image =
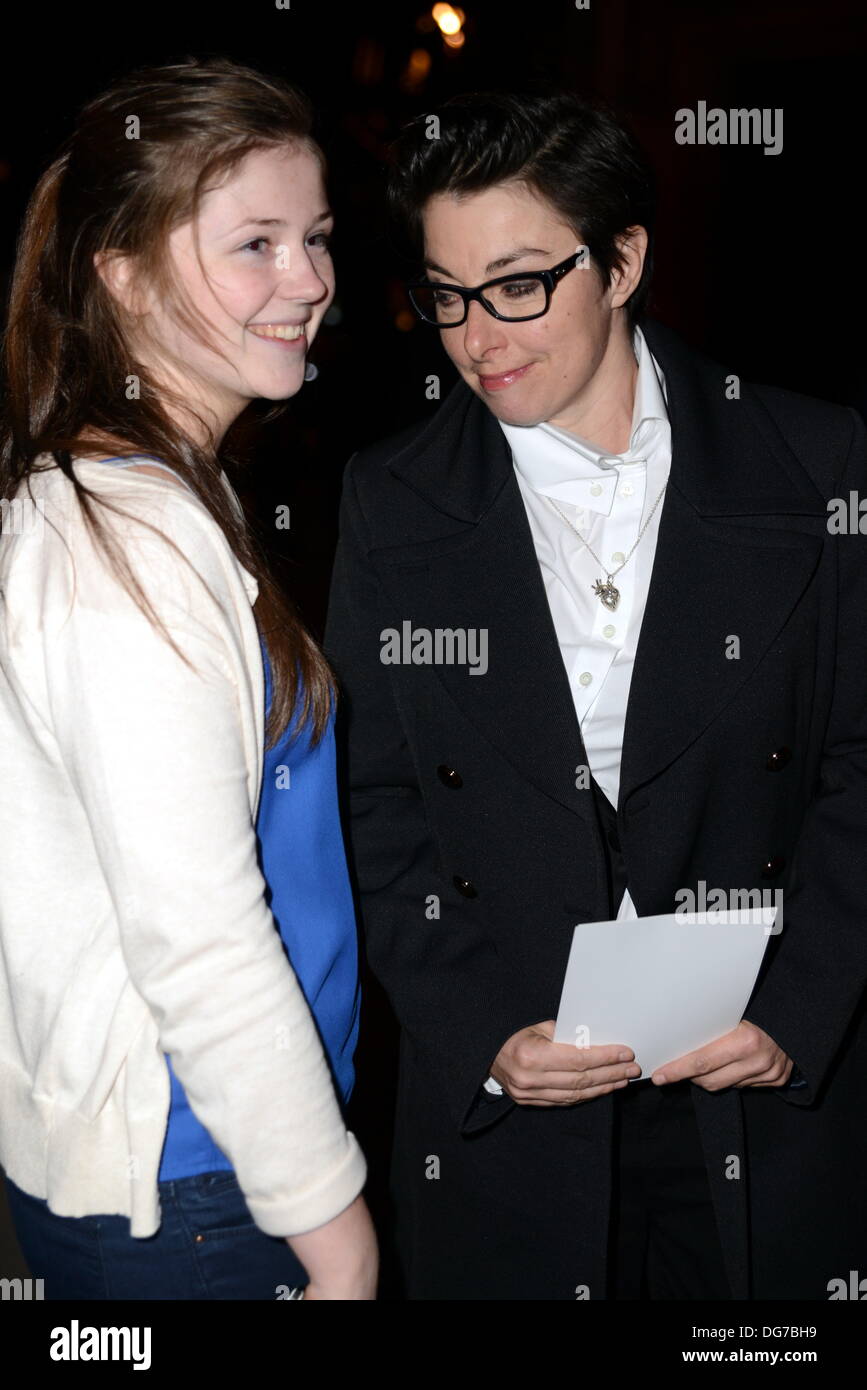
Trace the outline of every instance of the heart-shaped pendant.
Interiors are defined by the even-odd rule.
[[[604,584],[601,580],[597,580],[594,585],[594,592],[601,600],[604,606],[611,611],[616,610],[620,599],[620,591],[614,585],[609,578]]]

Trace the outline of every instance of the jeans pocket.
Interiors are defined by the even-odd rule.
[[[191,1191],[205,1199],[216,1197],[229,1192],[240,1190],[235,1172],[231,1170],[215,1170],[210,1172],[197,1175],[192,1179],[188,1180]]]
[[[207,1297],[218,1299],[253,1299],[298,1298],[290,1292],[308,1284],[309,1276],[285,1239],[266,1234],[255,1224],[234,1173],[216,1172],[197,1176],[194,1182],[183,1180],[175,1183],[175,1194],[198,1276],[207,1290]]]
[[[209,1240],[225,1235],[262,1234],[254,1222],[234,1172],[217,1171],[174,1182],[175,1197],[187,1225],[200,1242],[207,1236]]]

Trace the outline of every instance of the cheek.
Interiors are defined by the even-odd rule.
[[[201,286],[196,292],[201,303],[203,296],[210,301],[211,313],[222,312],[242,322],[250,318],[257,308],[271,297],[274,277],[272,268],[264,264],[231,261],[219,263],[209,270],[209,283]]]
[[[255,316],[257,310],[273,298],[274,273],[270,266],[260,266],[249,266],[224,277],[219,296],[221,304],[227,312],[242,323]]]
[[[558,358],[568,347],[569,338],[562,325],[554,325],[549,315],[526,324],[523,329],[511,335],[508,361],[515,363],[522,361],[542,361],[549,357]]]

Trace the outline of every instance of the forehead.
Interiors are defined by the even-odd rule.
[[[566,224],[561,215],[538,191],[522,183],[510,181],[476,192],[458,194],[449,192],[434,195],[425,205],[422,215],[425,241],[446,237],[470,235],[481,229],[488,234],[511,233],[519,229],[525,231],[552,232]]]
[[[211,222],[233,217],[237,220],[242,217],[290,216],[293,207],[309,216],[309,203],[313,200],[321,201],[323,194],[322,168],[314,150],[304,145],[283,145],[276,147],[250,151],[231,172],[206,191],[201,202],[201,217]]]
[[[458,195],[451,193],[438,194],[428,200],[423,212],[424,263],[427,269],[463,283],[476,283],[490,275],[520,270],[522,263],[566,252],[564,239],[573,240],[575,234],[559,213],[537,191],[511,181],[474,193]]]

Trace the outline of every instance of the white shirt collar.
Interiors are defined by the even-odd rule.
[[[630,445],[623,455],[607,454],[592,442],[570,434],[545,422],[535,426],[517,426],[499,422],[511,449],[515,467],[523,480],[535,491],[571,501],[566,494],[570,483],[591,481],[603,485],[597,508],[608,513],[618,477],[617,468],[644,461],[643,453],[649,434],[663,422],[668,424],[664,377],[649,348],[641,329],[636,327],[632,338],[639,368],[636,386]],[[583,495],[587,490],[582,488],[582,505],[588,505]]]

